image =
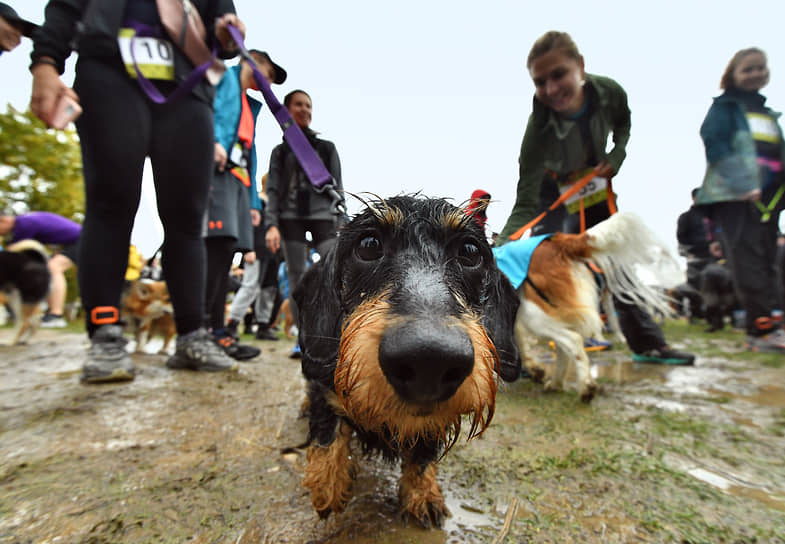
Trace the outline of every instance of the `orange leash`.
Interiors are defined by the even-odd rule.
[[[528,223],[513,233],[509,238],[511,240],[518,240],[529,229],[541,221],[547,213],[555,209],[572,196],[584,187],[597,175],[593,170],[586,175],[578,180],[566,191],[550,205],[548,209],[540,214]]]

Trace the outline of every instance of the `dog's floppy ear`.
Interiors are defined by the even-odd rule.
[[[487,285],[485,308],[483,319],[483,324],[495,346],[500,360],[500,375],[503,380],[509,382],[514,381],[520,377],[522,368],[520,354],[514,339],[514,324],[520,300],[512,285],[507,278],[494,264],[489,271]]]
[[[306,379],[332,384],[333,373],[338,357],[342,324],[344,318],[337,292],[335,248],[331,248],[322,259],[307,270],[293,292],[293,297],[298,309],[299,317],[299,341],[302,352],[302,370]]]

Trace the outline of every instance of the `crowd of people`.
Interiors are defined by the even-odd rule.
[[[78,102],[83,113],[75,120],[82,154],[86,203],[84,220],[75,238],[41,241],[65,244],[60,263],[51,265],[54,281],[47,320],[62,319],[60,279],[66,267],[76,265],[90,346],[81,379],[89,383],[134,379],[135,367],[126,350],[119,307],[128,260],[128,244],[141,192],[142,168],[147,157],[151,162],[164,238],[160,270],[169,287],[178,335],[175,352],[166,362],[167,368],[203,371],[232,371],[239,361],[259,357],[259,348],[238,342],[238,327],[252,306],[257,338],[275,340],[271,327],[283,297],[277,286],[277,268],[284,262],[291,287],[303,276],[310,251],[327,252],[347,217],[336,210],[327,192],[315,190],[293,146],[285,140],[271,150],[263,192],[258,191],[259,175],[255,136],[263,104],[246,93],[259,87],[258,75],[268,84],[283,84],[288,73],[264,51],[254,49],[228,70],[222,61],[241,52],[229,31],[230,24],[244,36],[245,27],[230,0],[192,1],[194,9],[183,12],[182,2],[165,0],[92,0],[89,9],[51,0],[41,27],[20,19],[11,7],[0,3],[1,44],[4,50],[14,49],[23,34],[33,39],[31,110],[50,126],[62,100]],[[535,41],[525,62],[536,92],[521,146],[514,208],[494,243],[501,244],[544,211],[548,211],[530,232],[578,232],[602,221],[617,211],[612,181],[623,165],[630,136],[631,114],[624,88],[614,79],[585,71],[585,60],[569,34],[550,30]],[[721,244],[747,317],[747,342],[751,350],[785,352],[785,333],[769,294],[782,205],[784,144],[776,113],[767,107],[761,92],[769,77],[765,53],[752,47],[734,55],[720,81],[723,94],[715,99],[700,130],[706,146],[707,171],[702,186],[696,190],[693,223],[708,227],[697,259],[708,259],[715,244]],[[616,299],[619,321],[635,361],[677,365],[693,364],[694,356],[671,348],[653,317],[636,305]],[[299,88],[287,94],[283,104],[331,176],[335,191],[344,192],[337,148],[311,128],[312,97]],[[593,178],[592,191],[549,211],[563,192],[589,173]],[[117,37],[154,43],[158,55],[139,63]],[[235,254],[242,253],[244,274],[227,315],[228,279]],[[470,211],[484,228],[490,195],[480,189],[470,196]],[[78,52],[73,89],[60,79],[73,46]],[[295,324],[299,310],[289,297]],[[26,221],[19,215],[16,229]],[[195,24],[182,25],[188,16]]]

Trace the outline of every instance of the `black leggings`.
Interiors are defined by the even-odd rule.
[[[225,326],[225,317],[228,282],[236,241],[234,237],[219,236],[221,237],[209,237],[205,239],[207,262],[206,321],[208,326],[215,331]]]
[[[182,335],[197,329],[202,323],[205,287],[205,253],[202,229],[213,158],[213,122],[211,106],[191,95],[169,105],[154,105],[143,93],[136,82],[128,77],[119,59],[94,59],[83,57],[77,62],[75,86],[84,110],[76,124],[81,143],[86,201],[86,213],[82,231],[78,273],[80,290],[86,314],[88,334],[92,334],[97,326],[91,318],[92,310],[101,307],[118,308],[128,259],[130,236],[140,199],[143,168],[146,156],[151,160],[159,215],[164,229],[165,239],[162,249],[162,264],[174,309],[177,332]]]

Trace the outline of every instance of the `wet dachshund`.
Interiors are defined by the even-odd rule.
[[[356,466],[349,442],[356,435],[365,454],[380,454],[389,462],[402,461],[398,492],[403,521],[412,519],[426,527],[440,526],[449,513],[436,478],[436,463],[459,437],[463,415],[468,416],[468,439],[483,433],[493,417],[499,380],[512,381],[520,376],[521,364],[513,336],[514,320],[519,302],[513,287],[496,266],[483,231],[464,210],[445,201],[417,196],[400,196],[372,202],[340,231],[336,245],[315,265],[308,270],[293,293],[300,312],[302,369],[307,382],[310,412],[307,464],[303,485],[310,490],[312,504],[321,517],[343,511],[350,498]]]

